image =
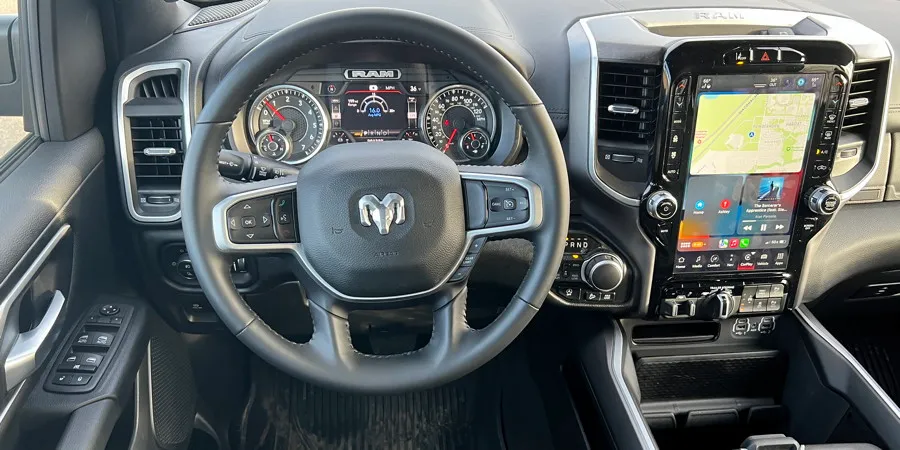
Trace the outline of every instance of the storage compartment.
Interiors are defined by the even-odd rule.
[[[632,342],[639,345],[644,344],[683,343],[711,341],[716,339],[720,331],[720,324],[716,322],[697,321],[697,322],[664,323],[641,325],[635,326],[632,331]]]

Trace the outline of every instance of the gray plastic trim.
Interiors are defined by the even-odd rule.
[[[805,306],[801,306],[793,311],[798,319],[830,346],[840,355],[865,382],[887,406],[897,419],[900,420],[900,409],[880,386],[862,366],[850,353],[832,334],[828,332],[820,322],[812,316],[811,312]]]
[[[174,70],[180,71],[180,93],[183,107],[182,118],[184,149],[187,150],[191,139],[190,88],[190,63],[185,60],[176,60],[151,64],[143,65],[131,70],[123,75],[118,84],[118,88],[114,109],[116,154],[121,168],[121,180],[124,187],[125,202],[130,215],[135,221],[147,223],[167,223],[176,221],[181,218],[181,211],[165,216],[159,216],[145,215],[138,212],[135,205],[135,197],[137,193],[137,188],[133,168],[131,143],[126,138],[126,122],[124,114],[124,105],[132,99],[132,93],[135,84],[157,73],[169,73]]]
[[[619,322],[614,322],[612,326],[613,330],[613,336],[612,351],[607,362],[614,384],[616,391],[625,407],[628,417],[632,424],[640,440],[642,449],[656,449],[657,447],[644,419],[643,414],[631,394],[623,374],[622,367],[624,359],[625,346],[625,342]]]
[[[476,238],[526,232],[538,229],[543,222],[543,202],[542,191],[538,185],[523,177],[495,174],[460,172],[461,180],[468,180],[513,183],[527,190],[531,203],[531,213],[528,221],[520,224],[471,230],[466,233],[465,251],[460,254],[453,270],[446,274],[438,284],[430,289],[416,293],[385,297],[358,297],[345,295],[327,282],[312,266],[306,255],[302,243],[239,244],[231,241],[227,223],[227,212],[230,207],[242,201],[266,196],[292,192],[296,189],[297,181],[293,179],[280,184],[268,186],[228,196],[213,207],[212,213],[214,239],[219,250],[226,253],[245,254],[273,254],[280,253],[293,255],[316,282],[336,298],[349,301],[391,301],[409,299],[425,296],[434,293],[448,283],[456,269],[462,262],[471,244]]]

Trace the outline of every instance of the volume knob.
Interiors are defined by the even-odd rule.
[[[819,215],[830,215],[834,213],[840,205],[841,199],[840,194],[832,188],[828,186],[820,186],[811,191],[808,197],[808,206],[811,211]]]
[[[609,292],[615,290],[624,281],[626,270],[625,264],[617,255],[603,251],[594,254],[588,257],[582,266],[582,280],[598,291],[605,292]]]
[[[647,211],[650,216],[657,220],[668,220],[674,217],[678,208],[678,203],[674,196],[667,191],[657,191],[648,198],[646,205]]]

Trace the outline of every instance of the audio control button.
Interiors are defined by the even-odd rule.
[[[646,205],[648,214],[655,219],[660,220],[670,220],[675,216],[678,206],[678,202],[672,194],[666,191],[658,191],[649,197]]]
[[[815,189],[808,195],[808,208],[814,213],[820,215],[830,215],[837,211],[840,205],[841,199],[839,194],[832,188],[828,186],[821,186]]]

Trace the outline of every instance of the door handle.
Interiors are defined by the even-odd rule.
[[[57,326],[66,300],[62,292],[56,290],[46,312],[38,325],[32,329],[17,336],[10,352],[4,363],[5,385],[9,391],[23,381],[40,367],[51,351],[53,342],[50,338],[51,334]]]

